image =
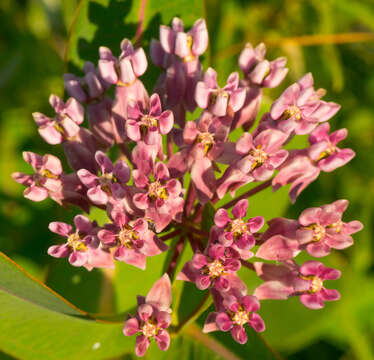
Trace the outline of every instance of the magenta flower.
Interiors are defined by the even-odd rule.
[[[135,141],[143,140],[147,145],[157,145],[162,146],[162,141],[161,134],[165,135],[171,131],[174,122],[173,113],[169,110],[162,112],[160,97],[156,94],[153,94],[150,98],[149,102],[150,102],[149,110],[146,114],[138,102],[128,104],[128,119],[126,123],[127,136],[132,140]]]
[[[88,188],[87,193],[88,198],[95,204],[100,205],[106,205],[112,195],[114,184],[125,186],[125,185],[130,179],[130,169],[124,160],[118,160],[114,166],[109,158],[101,151],[96,151],[95,158],[100,170],[100,174],[96,175],[85,169],[78,170],[77,174],[81,182]]]
[[[243,259],[247,259],[253,255],[253,253],[249,251],[255,244],[255,237],[252,235],[261,229],[264,223],[263,217],[259,216],[252,218],[247,221],[242,220],[247,215],[248,204],[248,200],[244,199],[237,202],[232,211],[234,218],[230,220],[227,210],[222,208],[217,211],[214,218],[215,224],[219,230],[218,241],[226,247],[234,246],[234,249],[238,251]]]
[[[207,317],[203,332],[209,332],[219,330],[225,332],[230,331],[234,340],[241,344],[245,344],[247,341],[247,335],[244,326],[247,324],[253,328],[257,332],[261,332],[265,330],[265,325],[261,317],[257,313],[260,307],[260,304],[257,298],[251,295],[239,296],[228,295],[223,297],[222,304],[219,308],[218,312],[211,312]]]
[[[195,282],[197,287],[201,290],[204,290],[212,286],[218,291],[228,291],[230,288],[230,283],[227,277],[228,274],[235,273],[240,269],[240,263],[239,259],[226,257],[225,253],[226,251],[225,247],[219,244],[215,244],[210,246],[206,252],[207,254],[196,253],[190,261],[185,264],[182,270],[177,276],[177,280],[181,280]]]
[[[137,267],[143,270],[146,268],[146,256],[155,256],[168,249],[168,246],[166,245],[157,238],[154,232],[148,229],[148,222],[141,218],[133,221],[132,222],[124,212],[115,211],[113,214],[113,218],[114,224],[107,224],[103,229],[98,232],[98,237],[103,245],[103,246],[114,250],[113,255],[114,259],[118,261],[122,261],[126,263]]]
[[[296,83],[287,88],[278,99],[273,104],[270,111],[271,117],[277,121],[279,129],[289,134],[294,131],[298,135],[310,133],[320,122],[326,121],[333,117],[340,108],[340,105],[332,102],[326,102],[319,99],[326,93],[323,89],[315,90],[313,86],[313,76],[309,73],[305,75]]]
[[[363,227],[362,223],[358,221],[351,221],[348,223],[342,222],[342,216],[348,205],[348,200],[338,200],[331,204],[316,208],[310,208],[303,211],[300,216],[298,221],[300,225],[296,233],[297,239],[310,255],[317,257],[322,257],[328,255],[332,248],[337,249],[344,249],[354,244],[351,235],[361,230]]]
[[[48,228],[53,232],[67,238],[67,242],[64,244],[51,246],[48,250],[48,254],[54,257],[61,258],[68,257],[69,263],[74,266],[78,267],[83,266],[89,270],[91,270],[95,267],[113,268],[114,266],[111,254],[101,248],[96,235],[97,230],[94,224],[89,221],[89,219],[81,215],[77,215],[74,219],[74,223],[76,227],[75,232],[71,225],[61,222],[51,222]]]
[[[217,81],[217,74],[215,70],[211,68],[208,68],[204,76],[204,81],[198,82],[196,87],[195,96],[196,103],[203,109],[208,109],[213,114],[217,116],[225,116],[228,112],[236,112],[243,106],[246,94],[246,90],[239,87],[239,77],[238,73],[231,73],[227,80],[227,84],[223,88],[219,88]]]
[[[138,297],[138,307],[136,317],[129,317],[124,324],[123,332],[125,336],[137,335],[135,351],[137,356],[144,356],[150,344],[151,339],[155,340],[160,350],[165,351],[168,349],[170,342],[170,335],[166,329],[170,326],[171,320],[171,310],[170,308],[172,300],[171,295],[171,285],[170,280],[167,274],[164,274],[153,286],[146,297]]]
[[[344,165],[352,159],[355,155],[354,151],[348,148],[340,149],[337,145],[339,142],[345,139],[348,133],[346,129],[341,129],[334,132],[329,135],[330,126],[328,123],[324,123],[316,128],[309,136],[309,141],[311,145],[308,149],[308,156],[317,163],[318,168],[325,172],[330,172]]]
[[[341,297],[337,290],[324,288],[324,280],[337,280],[340,276],[340,271],[330,268],[324,266],[321,262],[311,260],[306,262],[300,267],[293,263],[285,263],[285,265],[276,265],[259,263],[255,263],[256,272],[265,282],[258,287],[253,295],[260,299],[286,299],[291,296],[300,296],[300,301],[307,307],[311,309],[319,309],[324,307],[324,302],[337,300]]]
[[[247,43],[239,56],[239,66],[247,79],[251,85],[256,85],[262,87],[273,88],[278,86],[283,80],[289,71],[285,66],[287,61],[286,58],[282,57],[270,62],[265,59],[266,48],[265,44],[261,43],[255,47],[254,49],[250,43]]]
[[[264,181],[269,179],[273,174],[275,169],[279,167],[286,159],[288,155],[288,151],[281,148],[288,136],[281,131],[269,129],[261,132],[253,139],[250,133],[244,133],[236,144],[236,152],[244,157],[238,161],[237,166],[243,173],[250,173],[256,181]]]
[[[307,281],[309,285],[309,289],[300,295],[300,301],[307,307],[311,309],[319,309],[324,307],[324,301],[332,301],[339,300],[340,296],[339,291],[332,289],[326,289],[324,286],[324,280],[337,280],[340,276],[340,271],[326,267],[321,262],[315,261],[306,261],[300,268],[300,278]]]
[[[179,221],[180,221],[180,216],[183,211],[184,200],[182,196],[183,194],[183,189],[179,181],[170,177],[169,171],[166,165],[158,161],[148,173],[143,173],[138,169],[133,171],[134,184],[142,191],[134,195],[133,200],[134,203],[137,208],[145,211],[145,217],[153,222],[157,232],[162,231],[173,219]],[[150,180],[150,176],[154,177],[154,181]]]
[[[26,162],[30,164],[35,172],[32,176],[17,172],[12,174],[13,179],[19,183],[27,187],[24,192],[24,197],[34,201],[41,201],[46,199],[49,195],[58,193],[62,187],[62,183],[60,177],[62,173],[62,166],[60,160],[56,157],[49,154],[41,156],[32,152],[23,152],[23,157]]]
[[[56,114],[55,118],[50,118],[38,112],[33,113],[34,120],[38,126],[38,130],[42,138],[49,144],[59,144],[68,139],[77,135],[80,129],[79,125],[84,121],[84,108],[75,98],[69,98],[65,104],[57,95],[51,95],[49,101]]]

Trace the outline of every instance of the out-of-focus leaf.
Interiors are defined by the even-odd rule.
[[[0,350],[15,357],[27,360],[54,359],[100,359],[117,356],[130,350],[131,342],[122,333],[123,322],[99,322],[86,317],[85,313],[72,305],[50,289],[35,280],[24,270],[0,252]]]

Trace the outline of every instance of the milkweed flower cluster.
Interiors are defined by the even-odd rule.
[[[178,245],[191,246],[194,255],[176,276],[174,280],[193,282],[199,290],[208,292],[214,301],[215,311],[208,313],[203,331],[230,331],[235,341],[242,344],[247,341],[246,326],[258,332],[264,331],[266,325],[260,315],[260,302],[266,299],[285,299],[297,295],[304,306],[313,309],[323,308],[324,302],[339,299],[339,292],[325,286],[325,281],[340,278],[340,272],[312,259],[299,265],[294,258],[303,251],[318,259],[354,244],[351,235],[362,229],[360,221],[344,222],[342,218],[349,201],[342,200],[304,210],[297,219],[276,218],[265,221],[261,214],[252,218],[247,217],[248,197],[270,186],[276,190],[290,183],[290,198],[293,203],[301,192],[323,172],[330,172],[350,161],[355,155],[351,149],[338,147],[348,134],[346,128],[330,132],[329,121],[340,108],[338,104],[324,100],[325,90],[315,89],[312,75],[308,73],[285,90],[254,127],[257,117],[263,89],[277,87],[287,75],[286,59],[266,60],[266,45],[246,45],[239,57],[240,72],[231,73],[222,87],[217,84],[222,81],[214,68],[203,69],[199,58],[208,47],[208,34],[205,20],[199,19],[187,33],[180,19],[174,18],[170,27],[161,25],[159,40],[152,40],[150,47],[150,60],[162,70],[152,93],[148,92],[140,78],[146,76],[149,60],[141,47],[135,48],[127,38],[121,42],[119,57],[106,47],[100,47],[98,64],[85,63],[83,78],[69,73],[64,75],[65,90],[71,97],[64,101],[54,94],[49,98],[54,115],[33,114],[40,135],[49,144],[62,146],[72,172],[65,173],[58,157],[25,152],[24,159],[32,166],[33,174],[14,173],[14,180],[25,186],[24,197],[34,201],[42,201],[48,197],[65,207],[73,205],[88,213],[93,206],[107,211],[109,222],[102,226],[82,215],[74,217],[74,226],[60,222],[51,222],[49,229],[65,239],[62,244],[51,246],[47,251],[52,257],[67,258],[71,265],[91,268],[113,268],[118,261],[146,270],[147,258],[168,251],[174,252],[167,258],[166,273],[154,285],[146,297],[139,297],[136,314],[126,320],[123,331],[126,336],[136,335],[136,355],[144,355],[151,340],[155,340],[161,350],[167,350],[170,343],[168,328],[172,332],[180,328],[177,323],[171,326],[172,289],[171,284],[180,251],[177,246],[170,249],[166,242],[176,237]],[[264,281],[251,293],[237,274],[242,265]],[[309,145],[302,149],[285,150],[285,146],[297,135],[308,135]],[[204,228],[203,216],[205,207],[215,208],[212,228]],[[228,192],[234,199],[220,206],[216,205]],[[235,142],[231,132],[238,128],[242,129],[242,134]],[[235,198],[235,192],[245,186],[251,190]],[[187,112],[200,114],[193,120],[186,121]]]

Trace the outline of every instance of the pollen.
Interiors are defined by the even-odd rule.
[[[242,326],[248,322],[249,320],[250,314],[243,309],[240,309],[232,315],[231,318],[234,323],[240,326]]]
[[[284,112],[282,116],[282,120],[285,120],[290,118],[293,117],[298,121],[301,119],[301,113],[300,108],[295,105],[291,105],[293,106],[288,107]]]
[[[82,240],[79,234],[77,232],[70,235],[69,236],[67,240],[67,243],[69,247],[75,251],[86,251],[87,249],[87,247]]]
[[[202,143],[204,146],[204,154],[206,155],[212,147],[214,143],[214,135],[208,132],[202,132],[204,133],[200,133],[197,138],[197,142]]]
[[[238,237],[246,233],[247,231],[247,226],[245,222],[243,220],[239,219],[236,219],[231,222],[228,225],[225,229],[225,231],[230,232],[232,232],[234,237]]]
[[[251,170],[253,170],[258,167],[262,166],[264,164],[268,157],[268,154],[264,151],[262,150],[260,144],[257,148],[250,150],[249,154],[253,157],[254,160],[251,167]]]
[[[149,337],[155,337],[157,334],[159,330],[159,329],[154,321],[150,320],[148,322],[144,323],[144,324],[141,328],[141,330],[144,336]]]
[[[211,278],[214,279],[219,277],[224,274],[224,267],[223,263],[219,260],[215,260],[212,262],[208,263],[206,267],[206,271]]]

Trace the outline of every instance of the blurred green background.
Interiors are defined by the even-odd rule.
[[[374,6],[373,0],[303,0],[269,0],[257,1],[235,0],[205,0],[205,16],[209,27],[210,49],[204,59],[205,68],[209,64],[219,72],[221,82],[230,72],[238,70],[236,58],[247,40],[255,45],[262,41],[268,44],[268,60],[282,55],[288,58],[289,75],[278,89],[265,91],[263,111],[267,110],[272,102],[284,88],[309,71],[313,72],[316,88],[322,87],[328,89],[326,99],[340,103],[343,107],[330,122],[333,131],[344,126],[350,131],[345,144],[355,150],[357,155],[348,165],[330,174],[322,174],[298,199],[295,205],[291,206],[284,188],[273,196],[269,191],[251,199],[251,215],[262,215],[267,219],[276,216],[296,217],[306,207],[317,206],[343,198],[350,199],[350,206],[345,215],[346,220],[357,219],[364,223],[366,229],[355,236],[355,246],[344,251],[336,252],[322,262],[339,268],[344,273],[337,286],[342,294],[342,301],[328,304],[324,310],[316,311],[307,310],[295,299],[284,302],[263,302],[260,312],[268,326],[263,338],[286,359],[343,359],[374,360],[374,253],[373,249],[374,141]],[[79,61],[92,57],[90,44],[94,46],[118,44],[113,49],[117,54],[120,40],[124,37],[133,38],[136,26],[125,18],[137,1],[109,0],[104,7],[93,0],[88,6],[89,21],[95,30],[95,37],[89,36],[78,43],[78,55],[71,55],[69,66],[64,60],[67,41],[79,0],[0,0],[0,137],[0,250],[76,305],[89,312],[122,312],[134,302],[121,291],[124,277],[129,278],[139,273],[126,267],[113,273],[92,272],[68,267],[66,262],[50,259],[45,250],[57,240],[48,230],[49,221],[57,220],[70,222],[77,210],[66,211],[51,201],[35,203],[23,199],[21,186],[12,181],[10,174],[15,171],[31,171],[22,159],[21,151],[28,150],[40,153],[62,154],[59,148],[48,146],[38,135],[30,113],[36,111],[51,114],[48,103],[50,92],[63,97],[63,73],[69,69],[78,69]],[[162,15],[152,17],[147,30],[157,39],[158,25],[164,21]],[[135,276],[130,285],[144,292],[148,285],[138,284]],[[114,33],[104,32],[114,24],[118,30]],[[342,34],[332,38],[326,34]],[[150,286],[155,279],[147,279]]]

